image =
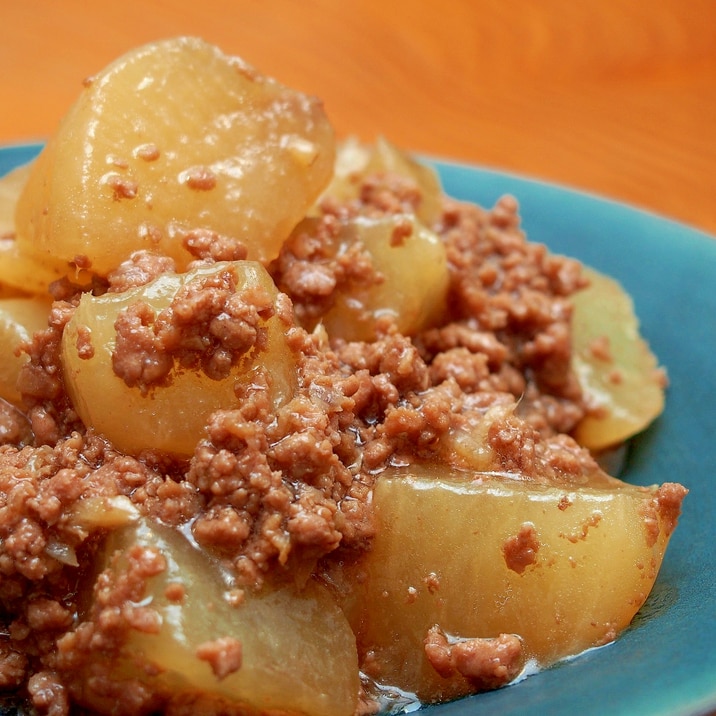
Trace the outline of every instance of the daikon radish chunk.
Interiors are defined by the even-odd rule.
[[[311,579],[301,588],[289,581],[268,584],[258,591],[236,589],[215,561],[175,530],[143,519],[111,533],[99,557],[98,570],[104,570],[101,580],[105,590],[130,569],[130,561],[145,556],[158,567],[145,581],[141,603],[130,599],[121,607],[124,615],[138,608],[152,614],[156,628],[130,628],[121,652],[109,666],[109,677],[121,684],[123,678],[138,679],[159,695],[169,692],[173,695],[201,693],[203,700],[220,699],[251,714],[266,713],[299,714],[305,716],[354,716],[359,688],[359,680],[355,640],[346,619],[325,588]],[[84,704],[107,714],[112,710],[101,691],[95,691],[90,678],[82,689]],[[98,653],[98,659],[106,661],[106,655]]]
[[[475,675],[454,660],[452,671],[435,657],[435,650],[461,642],[471,648],[497,648],[501,635],[517,636],[517,651],[502,683],[515,677],[530,658],[543,666],[613,640],[627,626],[652,589],[686,490],[679,485],[645,488],[623,484],[600,487],[539,484],[512,476],[449,471],[443,466],[412,466],[388,471],[378,479],[373,495],[377,531],[371,550],[337,580],[364,659],[378,682],[416,693],[424,702],[452,698],[476,690]]]
[[[191,456],[212,411],[237,405],[236,383],[266,383],[273,406],[278,407],[293,396],[296,378],[295,357],[286,342],[285,327],[276,307],[278,293],[266,270],[256,262],[219,262],[181,274],[168,273],[141,287],[95,297],[85,293],[62,336],[62,361],[67,389],[81,419],[123,451],[134,455],[144,450],[158,450],[182,456]],[[219,304],[195,326],[192,310],[202,310],[200,292],[208,289]],[[235,355],[235,341],[250,341]]]
[[[149,250],[174,257],[181,271],[192,258],[184,243],[194,232],[210,232],[243,243],[250,259],[269,261],[327,184],[333,171],[334,136],[320,102],[262,75],[238,58],[226,56],[213,46],[196,38],[183,37],[156,42],[130,51],[86,82],[84,89],[36,161],[19,201],[16,216],[17,242],[25,254],[90,268],[93,272],[104,276],[136,250]]]
[[[579,424],[574,433],[577,440],[586,447],[598,451],[615,446],[643,430],[660,415],[664,407],[665,374],[658,367],[656,358],[639,332],[639,323],[634,311],[632,299],[614,279],[587,268],[590,285],[573,296],[575,308],[573,323],[573,365],[593,410]]]

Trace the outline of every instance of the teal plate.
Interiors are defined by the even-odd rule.
[[[470,166],[436,161],[447,194],[490,207],[498,197],[509,192],[519,200],[523,227],[531,240],[544,243],[553,251],[573,256],[621,281],[633,297],[643,331],[671,379],[665,413],[646,433],[634,439],[622,477],[639,485],[679,480],[689,488],[682,516],[652,594],[630,628],[614,643],[587,653],[500,690],[420,710],[426,716],[471,716],[475,714],[549,714],[553,716],[634,716],[702,716],[716,711],[716,342],[716,238],[652,214],[572,190]],[[37,154],[39,145],[0,147],[0,175]]]

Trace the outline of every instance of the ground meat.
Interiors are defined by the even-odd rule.
[[[148,251],[139,251],[134,253],[116,269],[108,274],[109,292],[122,292],[132,288],[144,285],[164,273],[175,271],[175,261],[169,257],[159,256]]]
[[[142,144],[134,148],[133,155],[145,161],[149,162],[156,161],[161,155],[159,148],[154,143],[145,143],[147,144]]]
[[[480,690],[499,688],[515,679],[524,667],[525,659],[522,653],[522,644],[517,636],[504,634],[494,638],[450,639],[436,624],[429,631],[424,642],[425,653],[430,664],[441,677],[448,678],[458,675],[470,682],[475,689]]]
[[[581,528],[572,532],[562,535],[564,538],[573,543],[586,540],[588,535],[589,530],[598,527],[603,515],[598,511],[594,511],[589,518],[582,523]]]
[[[445,241],[451,268],[450,304],[453,321],[420,337],[420,343],[433,363],[437,357],[441,376],[447,371],[445,351],[454,348],[467,349],[453,355],[461,366],[466,364],[467,353],[483,356],[488,372],[478,362],[472,361],[471,371],[461,373],[463,391],[489,389],[512,392],[520,401],[520,413],[527,418],[535,412],[542,432],[569,432],[583,414],[579,385],[571,369],[570,323],[571,307],[568,297],[586,283],[577,262],[549,254],[544,246],[527,242],[519,227],[517,204],[511,197],[503,197],[490,212],[475,206],[448,202],[438,231]],[[534,402],[544,394],[559,402],[548,415]]]
[[[507,567],[518,574],[522,574],[526,568],[536,563],[540,544],[534,524],[530,523],[524,523],[517,534],[510,537],[506,540],[503,546],[503,554]]]
[[[9,691],[20,688],[26,679],[26,674],[28,663],[28,659],[25,654],[14,650],[5,644],[3,639],[0,643],[0,690],[5,691]]]
[[[232,638],[227,637],[203,643],[197,648],[197,656],[200,660],[208,662],[217,678],[221,680],[238,670],[241,666],[242,660],[242,647],[241,642]]]
[[[298,322],[310,329],[334,304],[338,293],[347,293],[379,283],[381,278],[373,265],[371,255],[360,242],[347,242],[341,234],[341,224],[333,214],[327,213],[318,218],[305,220],[294,231],[282,248],[279,256],[271,267],[272,276],[279,289],[291,297]]]
[[[665,483],[659,487],[657,493],[650,503],[645,514],[645,520],[647,527],[647,541],[650,546],[655,544],[662,530],[667,538],[674,530],[678,521],[682,503],[687,491],[680,483]]]
[[[123,176],[117,173],[112,172],[105,176],[102,180],[111,188],[113,199],[117,201],[136,198],[139,188],[137,182],[128,177]]]
[[[130,496],[138,505],[170,524],[183,522],[187,515],[195,514],[200,504],[184,488],[162,491],[162,486],[179,485],[170,478],[154,471],[146,464],[115,452],[102,440],[94,436],[74,433],[53,446],[0,447],[0,600],[4,622],[10,627],[0,649],[0,682],[13,683],[22,678],[21,671],[37,672],[27,687],[38,708],[59,709],[48,713],[67,713],[59,707],[65,699],[60,673],[65,673],[65,662],[58,662],[57,649],[75,625],[75,615],[78,610],[77,563],[91,563],[102,528],[104,510],[99,510],[96,522],[82,508],[94,499]],[[111,589],[113,599],[123,601],[124,595]]]
[[[192,229],[185,234],[182,241],[183,246],[197,259],[215,261],[235,261],[242,260],[247,257],[248,251],[245,245],[232,237],[220,235],[213,231],[205,229]]]
[[[226,378],[231,370],[248,352],[265,350],[267,339],[265,323],[274,313],[273,300],[268,293],[257,288],[237,290],[237,277],[228,269],[215,275],[194,278],[179,289],[169,307],[156,314],[147,303],[139,301],[125,308],[115,321],[116,343],[112,356],[114,372],[130,387],[137,387],[145,393],[152,387],[167,385],[175,365],[184,370],[201,370],[214,380]]]
[[[205,695],[151,688],[139,677],[118,681],[112,669],[132,629],[151,633],[159,628],[159,613],[145,602],[147,580],[165,570],[166,557],[157,550],[136,545],[122,556],[124,567],[93,573],[106,532],[137,516],[178,530],[231,577],[231,598],[237,605],[276,570],[291,567],[304,579],[325,559],[349,560],[369,548],[373,536],[372,487],[385,467],[443,460],[456,468],[514,473],[526,479],[573,487],[585,483],[611,485],[590,454],[567,436],[586,411],[570,362],[570,295],[584,284],[579,265],[524,240],[514,199],[506,197],[490,211],[446,199],[431,228],[445,244],[449,275],[447,311],[441,322],[407,337],[386,317],[378,317],[372,343],[328,337],[320,322],[340,292],[377,285],[383,280],[361,242],[346,243],[342,223],[357,216],[395,217],[420,211],[424,197],[415,181],[384,174],[366,178],[352,201],[327,200],[298,225],[269,270],[282,293],[277,301],[262,290],[240,289],[231,270],[187,282],[164,312],[137,301],[117,318],[113,368],[126,383],[148,393],[166,383],[176,366],[222,380],[245,354],[266,348],[266,320],[279,314],[290,353],[296,357],[296,391],[282,405],[273,402],[271,378],[260,365],[235,389],[236,403],[212,414],[190,459],[149,452],[135,458],[121,454],[79,420],[66,393],[60,356],[62,332],[79,301],[79,289],[67,281],[57,282],[47,329],[34,337],[19,382],[24,411],[0,401],[0,640],[0,688],[23,687],[39,713],[68,714],[77,699],[116,714],[242,713],[241,708]],[[425,638],[425,654],[437,673],[463,680],[473,691],[511,682],[523,666],[522,646],[515,636],[453,640],[435,626]],[[140,251],[90,288],[96,294],[129,290],[174,270],[174,260]],[[206,230],[183,234],[183,245],[199,263],[244,259],[244,245]],[[242,667],[243,651],[240,641],[222,637],[205,641],[195,653],[221,680]],[[684,490],[679,486],[664,486],[645,515],[651,538],[674,528]],[[535,562],[540,542],[528,523],[505,543],[504,558],[518,574]],[[484,438],[479,466],[457,457],[456,436],[472,431]],[[196,191],[210,190],[215,179],[200,168],[185,180]],[[187,596],[184,585],[170,584],[164,597],[179,606]],[[440,593],[439,575],[429,574],[424,582],[430,595]],[[80,334],[80,355],[92,356],[91,335]],[[358,709],[367,714],[376,707],[364,693]],[[407,237],[399,220],[392,238],[397,245]]]
[[[64,436],[81,427],[65,391],[60,359],[62,331],[74,312],[74,303],[64,300],[59,300],[54,303],[49,315],[47,329],[36,334],[27,349],[30,360],[24,365],[19,374],[17,386],[23,396],[35,443],[53,445]]]
[[[47,716],[63,716],[69,711],[69,697],[63,683],[59,677],[52,672],[45,671],[36,673],[29,679],[28,690],[34,707]]]
[[[122,311],[116,320],[114,326],[117,336],[112,358],[114,372],[130,387],[139,387],[145,394],[150,387],[167,384],[174,362],[170,354],[162,351],[159,341],[153,328],[156,316],[151,307],[143,302],[137,302]]]
[[[179,181],[185,184],[190,189],[198,191],[209,191],[215,188],[217,181],[217,177],[208,167],[200,166],[194,166],[180,173],[179,177]]]
[[[572,311],[568,296],[587,283],[577,262],[549,254],[544,246],[528,243],[520,229],[516,201],[506,196],[490,212],[475,206],[447,201],[441,220],[433,227],[445,243],[450,266],[449,313],[444,324],[413,337],[413,342],[429,367],[431,383],[436,384],[453,377],[464,392],[509,392],[520,401],[520,413],[544,434],[571,431],[584,414],[579,384],[571,368],[570,320]],[[368,178],[360,192],[364,204],[338,204],[324,201],[322,216],[301,223],[270,269],[278,287],[292,298],[298,322],[310,329],[334,304],[337,293],[371,285],[380,279],[360,243],[341,247],[341,221],[359,211],[371,217],[402,214],[417,207],[416,186],[408,186],[405,179],[382,175]]]

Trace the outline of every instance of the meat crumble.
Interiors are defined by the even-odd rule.
[[[571,295],[586,284],[577,261],[551,255],[544,246],[528,243],[521,229],[516,200],[504,196],[491,210],[446,199],[433,229],[445,245],[450,275],[444,320],[408,337],[389,318],[377,320],[374,342],[331,339],[320,326],[344,286],[371,286],[383,279],[360,242],[339,257],[332,248],[338,219],[350,216],[400,216],[421,206],[421,190],[403,177],[382,174],[365,178],[356,200],[325,199],[312,221],[303,225],[268,268],[278,288],[287,341],[297,360],[297,391],[277,409],[269,391],[271,376],[260,369],[236,388],[236,406],[211,414],[204,437],[189,460],[150,451],[130,458],[81,423],[65,391],[60,354],[61,334],[77,306],[80,293],[67,284],[57,287],[48,325],[25,349],[30,359],[19,379],[26,412],[0,403],[0,605],[0,688],[21,690],[38,712],[62,716],[86,686],[75,675],[88,668],[98,701],[115,703],[113,714],[188,713],[202,703],[203,713],[244,713],[217,700],[208,706],[200,695],[149,690],[140,679],[124,682],[121,691],[92,655],[119,653],[131,630],[156,631],[158,614],[142,603],[147,579],[167,568],[162,555],[145,546],[132,548],[120,573],[103,573],[96,579],[92,607],[88,609],[80,587],[107,531],[108,505],[190,532],[192,540],[237,578],[237,593],[258,588],[276,568],[299,564],[308,575],[327,557],[369,550],[375,528],[370,497],[376,478],[386,467],[440,459],[445,436],[462,426],[476,423],[491,409],[496,416],[486,437],[498,468],[540,481],[553,476],[576,486],[600,471],[591,454],[567,436],[588,410],[570,363]],[[221,379],[246,352],[263,350],[267,338],[260,326],[276,309],[262,291],[239,291],[228,273],[188,284],[161,315],[140,301],[117,320],[113,370],[128,384],[147,392],[165,383],[176,365]],[[459,673],[476,688],[493,688],[513,680],[525,662],[517,636],[452,642],[437,625],[425,637],[425,653],[437,673]],[[116,292],[140,286],[173,267],[173,260],[140,252],[119,267],[97,291]],[[242,667],[242,642],[228,637],[203,643],[197,653],[221,679]],[[245,257],[244,246],[196,231],[185,239],[198,263]],[[539,545],[533,526],[528,525],[505,546],[505,560],[518,575],[534,562]],[[186,179],[195,190],[212,189],[214,177],[201,172]],[[92,335],[81,335],[82,355],[92,357]],[[398,223],[394,241],[409,241],[409,230]],[[184,599],[181,584],[168,590],[178,604]],[[670,491],[661,496],[676,505],[684,494]],[[113,187],[120,198],[132,198],[126,184]],[[92,504],[102,506],[103,520],[91,519]],[[371,699],[363,693],[360,707],[369,710]]]
[[[517,534],[508,538],[503,546],[503,551],[507,567],[520,575],[528,567],[536,563],[539,549],[539,540],[534,524],[530,523],[524,523]]]
[[[516,678],[524,664],[522,653],[522,646],[519,638],[513,635],[502,634],[497,637],[458,640],[450,638],[436,625],[431,628],[425,638],[425,652],[433,668],[444,678],[457,673],[471,683],[478,690],[494,689],[504,685]]]

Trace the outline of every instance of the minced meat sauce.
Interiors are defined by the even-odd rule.
[[[435,230],[446,246],[450,275],[447,309],[441,323],[411,337],[400,334],[389,320],[378,323],[376,340],[367,343],[332,340],[316,325],[345,282],[369,284],[381,279],[359,245],[352,254],[336,258],[324,249],[339,218],[352,215],[385,216],[414,211],[421,201],[420,191],[402,177],[367,176],[357,201],[324,200],[312,233],[290,243],[268,268],[283,295],[274,310],[260,292],[235,298],[231,308],[240,328],[222,335],[201,356],[192,337],[207,330],[212,318],[227,311],[227,292],[218,279],[184,298],[182,326],[166,325],[166,336],[147,345],[141,329],[141,305],[119,328],[114,371],[143,391],[162,383],[174,358],[221,378],[235,357],[260,338],[254,318],[277,309],[298,362],[298,387],[293,398],[275,412],[259,379],[238,387],[235,408],[213,413],[191,460],[150,452],[134,457],[123,454],[80,422],[65,391],[59,354],[62,331],[76,307],[80,293],[67,282],[56,284],[48,328],[25,347],[30,359],[19,379],[27,411],[0,404],[0,605],[0,689],[24,694],[37,711],[59,716],[70,712],[81,666],[96,653],[112,654],[130,628],[152,630],[152,609],[122,607],[142,594],[143,581],[163,568],[153,555],[135,549],[123,580],[97,584],[93,610],[83,609],[82,581],[105,532],[77,521],[77,505],[94,498],[129,500],[142,515],[179,529],[191,524],[193,539],[230,567],[242,588],[256,587],[274,568],[300,556],[318,565],[325,556],[370,548],[373,529],[370,495],[375,479],[386,466],[433,458],[441,437],[453,427],[496,404],[519,401],[517,416],[508,415],[491,427],[487,439],[505,471],[517,471],[528,478],[553,474],[575,482],[596,470],[592,456],[566,436],[585,414],[585,405],[570,364],[570,295],[585,284],[578,262],[549,254],[543,246],[527,243],[519,225],[517,201],[505,196],[490,210],[445,199]],[[426,640],[426,652],[438,672],[461,669],[482,689],[513,679],[520,654],[513,640],[451,645],[437,628]],[[119,713],[199,713],[197,703],[179,703],[169,694],[152,694],[137,683],[118,692],[108,678],[106,688]],[[147,282],[173,267],[172,260],[140,253],[117,269],[95,292],[118,291]],[[198,262],[242,259],[244,248],[217,236],[197,234],[186,239]],[[203,645],[197,657],[209,661],[218,677],[241,667],[241,644],[221,640]],[[509,552],[517,572],[530,562],[529,539],[524,539]],[[80,354],[92,355],[91,340],[80,335]],[[371,700],[365,695],[359,708],[370,712]],[[392,240],[407,240],[398,227]]]

